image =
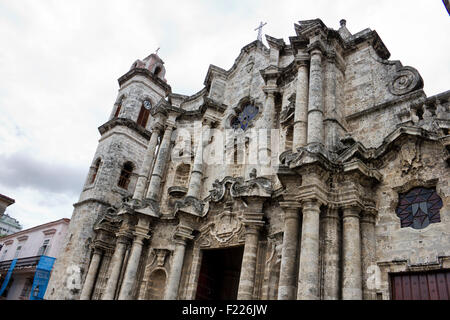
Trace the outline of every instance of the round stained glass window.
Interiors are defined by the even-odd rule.
[[[417,187],[405,193],[399,195],[399,203],[396,210],[396,214],[401,220],[401,227],[411,227],[415,229],[425,229],[429,224],[440,222],[440,209],[442,208],[443,204],[442,200],[436,192],[435,189],[430,189],[421,187]]]

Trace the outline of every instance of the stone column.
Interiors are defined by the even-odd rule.
[[[154,158],[155,151],[160,133],[161,129],[157,126],[155,126],[151,135],[150,141],[147,146],[147,149],[142,166],[141,166],[134,194],[132,199],[138,200],[142,200],[144,195],[145,188],[151,171]]]
[[[364,211],[361,220],[361,244],[362,264],[363,296],[364,300],[376,300],[374,289],[368,286],[368,279],[371,274],[372,273],[368,273],[369,269],[375,262],[376,247],[375,230],[376,212],[370,212]]]
[[[302,214],[303,212],[302,228],[299,272],[297,298],[299,300],[315,300],[319,299],[319,233],[320,203],[316,200],[312,199],[308,199],[303,202]]]
[[[333,151],[336,150],[340,142],[339,137],[339,133],[342,129],[340,125],[337,107],[338,107],[337,101],[338,90],[341,85],[338,81],[337,74],[338,70],[336,53],[329,53],[326,62],[326,67],[324,83],[325,89],[324,105],[325,115],[324,123],[326,135],[324,139],[324,143],[326,148]]]
[[[164,300],[175,300],[177,299],[182,270],[184,262],[184,258],[187,241],[193,239],[192,232],[193,231],[191,228],[184,226],[178,226],[174,238],[175,247],[173,257],[171,264],[171,268],[167,283]]]
[[[137,226],[136,224],[134,235],[135,237],[133,242],[131,251],[125,271],[119,295],[118,300],[129,300],[133,299],[132,293],[134,284],[136,279],[137,271],[139,264],[144,240],[149,238],[148,234],[149,230],[149,226],[150,222],[148,217],[140,217]]]
[[[92,292],[94,288],[95,283],[98,270],[102,256],[102,251],[96,248],[92,257],[88,272],[86,277],[80,297],[80,300],[90,300]]]
[[[200,199],[201,197],[202,186],[203,170],[203,151],[205,146],[208,142],[210,133],[210,128],[211,124],[208,120],[202,130],[202,132],[200,136],[200,140],[196,150],[193,167],[191,173],[188,190],[187,196],[194,197]],[[206,132],[206,133],[204,138],[202,134]]]
[[[161,187],[161,183],[165,172],[166,165],[169,160],[171,143],[171,138],[174,127],[174,124],[170,123],[166,127],[163,138],[161,142],[157,158],[153,170],[146,198],[153,199],[151,200],[158,201],[159,199],[160,191]]]
[[[119,277],[121,271],[125,253],[128,241],[128,238],[122,235],[118,234],[118,236],[114,253],[110,263],[111,267],[110,268],[110,273],[105,289],[104,293],[101,300],[112,300],[114,299]]]
[[[362,286],[361,263],[360,219],[360,209],[355,206],[350,206],[343,209],[343,275],[342,296],[343,300],[362,300]]]
[[[284,202],[280,204],[284,209],[285,213],[284,224],[284,232],[282,250],[282,254],[280,270],[280,274],[278,292],[278,300],[296,300],[296,277],[297,255],[297,250],[299,239],[298,240],[299,234],[299,203],[295,202]]]
[[[324,291],[324,300],[335,300],[339,299],[339,239],[338,237],[339,217],[337,208],[328,208],[323,218],[324,228],[324,257],[323,261],[324,275],[324,283],[323,287]]]
[[[307,138],[307,143],[318,143],[323,144],[324,140],[323,117],[323,86],[322,63],[322,53],[320,49],[314,48],[311,53],[310,72],[309,95],[308,113]]]
[[[241,270],[239,284],[237,300],[251,300],[253,297],[253,293],[255,281],[256,263],[257,255],[257,251],[259,236],[260,229],[262,225],[262,221],[261,224],[248,224],[244,227],[246,228],[245,235],[245,243]]]
[[[298,63],[297,84],[296,97],[294,118],[293,139],[293,153],[297,152],[297,148],[306,146],[307,142],[307,130],[308,108],[308,69],[307,62],[306,58],[301,57],[297,59]]]

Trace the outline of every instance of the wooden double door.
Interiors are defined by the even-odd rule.
[[[450,300],[450,270],[440,270],[440,271],[413,273],[391,274],[391,294],[392,300]]]

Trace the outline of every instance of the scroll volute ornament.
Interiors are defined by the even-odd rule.
[[[403,95],[418,89],[423,89],[423,80],[422,78],[416,69],[406,66],[408,67],[403,67],[397,70],[392,79],[389,83],[388,88],[390,93],[394,95]]]

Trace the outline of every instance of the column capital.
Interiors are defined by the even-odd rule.
[[[321,56],[326,52],[326,48],[322,41],[315,41],[308,46],[307,51],[309,52],[311,56],[316,55],[321,55]]]
[[[320,211],[320,206],[326,204],[321,199],[315,198],[304,198],[306,199],[301,199],[302,208],[318,208]]]
[[[298,68],[306,67],[308,66],[310,61],[310,57],[308,54],[300,53],[296,55],[294,60],[297,67]]]
[[[194,239],[194,235],[192,235],[192,233],[194,230],[190,227],[182,225],[178,225],[173,235],[173,239],[176,243],[186,245],[186,243],[189,239],[190,240]]]
[[[164,127],[164,125],[158,122],[155,122],[153,125],[152,130],[152,134],[154,133],[158,135],[163,131]]]
[[[375,225],[376,221],[377,212],[375,211],[369,210],[371,211],[363,210],[361,213],[361,223],[366,223]]]
[[[115,234],[117,238],[116,242],[118,243],[122,243],[127,245],[131,240],[133,236],[130,232],[122,231],[120,231]]]
[[[279,88],[275,85],[266,85],[262,87],[262,88],[265,93],[270,96],[274,96],[275,93],[279,92]]]
[[[302,207],[301,203],[297,201],[281,201],[283,202],[279,202],[280,206],[284,209],[290,210],[288,209],[292,209],[291,210],[297,209]]]
[[[96,255],[102,255],[104,251],[102,248],[95,246],[93,249],[93,254]]]
[[[173,130],[176,126],[176,122],[170,119],[167,119],[166,121],[166,125],[165,130],[171,129]]]
[[[323,216],[323,218],[328,219],[339,219],[339,217],[338,208],[332,207],[331,208],[327,208]]]
[[[343,218],[352,217],[360,218],[360,216],[361,208],[357,205],[348,205],[342,207],[343,213]]]

